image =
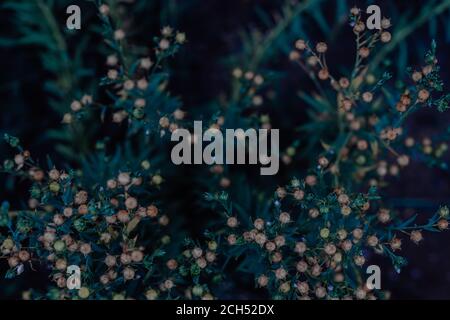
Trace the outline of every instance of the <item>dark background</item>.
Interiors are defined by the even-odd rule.
[[[257,29],[266,30],[257,12],[261,10],[269,13],[279,11],[283,1],[273,0],[169,0],[161,1],[138,1],[140,9],[134,9],[132,22],[135,32],[129,36],[136,42],[144,44],[164,25],[169,24],[186,33],[188,42],[170,63],[171,77],[170,89],[174,95],[182,97],[183,109],[199,115],[211,100],[228,91],[231,66],[230,61],[243,61],[240,32]],[[59,126],[61,117],[49,105],[49,96],[44,87],[45,81],[54,76],[43,68],[39,55],[41,48],[32,45],[19,47],[1,46],[0,55],[0,134],[6,132],[20,137],[24,145],[29,147],[37,158],[43,159],[50,153],[55,162],[67,161],[54,152],[56,142],[45,134],[48,130]],[[383,278],[382,287],[391,289],[393,299],[450,299],[450,233],[425,235],[425,241],[418,246],[404,241],[404,253],[411,263],[398,275],[385,259],[381,260]],[[408,167],[401,179],[394,181],[388,193],[393,199],[414,199],[414,208],[407,211],[429,214],[440,204],[450,201],[450,174],[437,169],[429,169],[420,164]],[[409,36],[402,45],[390,54],[390,68],[395,70],[399,60],[409,65],[418,65],[432,38],[438,42],[438,55],[444,81],[449,84],[450,24],[450,13],[448,9],[444,13],[424,23]],[[272,125],[281,129],[284,138],[291,139],[296,135],[294,128],[307,120],[295,93],[299,88],[303,90],[310,85],[298,69],[293,69],[285,54],[277,53],[264,67],[279,70],[283,73],[283,79],[276,87],[279,107],[271,113],[276,122]],[[303,30],[312,41],[327,40],[330,50],[328,63],[332,69],[340,70],[340,66],[352,64],[353,55],[353,38],[349,27],[335,21],[337,1],[326,1],[317,8],[333,28],[332,34],[325,34],[311,14],[302,18]],[[429,1],[375,1],[382,9],[382,14],[392,18],[393,24],[406,15],[413,19],[418,16]],[[428,110],[423,110],[410,121],[412,130],[423,136],[448,126],[449,115],[438,115]],[[92,36],[84,53],[85,64],[93,71],[93,81],[104,74],[104,56],[99,44],[99,37]],[[0,174],[0,201],[7,199],[15,205],[21,205],[27,186],[19,183],[19,189],[13,187],[17,181]],[[197,217],[189,189],[191,181],[183,174],[177,190],[172,191],[178,195],[176,202],[183,203],[187,217]],[[15,23],[16,16],[7,10],[2,10],[0,21],[0,38],[13,39],[19,35]],[[83,28],[80,32],[98,23],[90,3],[80,2],[83,12]],[[202,219],[186,224],[191,235],[196,236],[202,227]],[[56,6],[58,21],[63,29],[65,19],[64,6],[65,0]],[[76,50],[78,34],[70,34],[70,50]],[[367,5],[365,1],[343,1],[349,7],[355,4],[364,9]],[[291,173],[282,170],[279,179],[280,184],[287,182]],[[241,297],[254,297],[259,295],[243,287]],[[0,159],[10,154],[6,146],[0,143]],[[413,202],[398,203],[399,207],[411,208]],[[305,169],[302,164],[296,169],[300,172]],[[436,5],[446,1],[435,1]]]

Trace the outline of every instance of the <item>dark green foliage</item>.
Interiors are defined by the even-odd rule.
[[[15,185],[22,206],[4,202],[0,209],[0,258],[8,265],[4,278],[17,279],[37,269],[48,278],[44,288],[30,288],[21,293],[23,298],[74,299],[200,299],[223,298],[234,294],[233,289],[248,279],[273,299],[346,298],[387,298],[386,291],[365,288],[365,269],[373,253],[388,257],[397,273],[408,261],[399,252],[405,236],[418,244],[424,232],[442,231],[448,227],[449,211],[446,206],[434,206],[435,214],[424,223],[417,214],[406,219],[389,198],[389,185],[411,161],[448,171],[446,156],[449,131],[417,143],[407,121],[427,106],[444,114],[450,99],[444,85],[436,41],[420,41],[403,41],[418,28],[429,22],[430,34],[443,23],[438,21],[450,6],[450,1],[429,1],[413,21],[410,12],[402,14],[400,8],[391,8],[393,28],[385,20],[383,30],[359,30],[365,16],[351,9],[347,1],[337,1],[331,16],[325,1],[283,1],[275,19],[269,10],[257,6],[255,10],[260,27],[243,27],[237,50],[222,60],[227,76],[216,97],[197,106],[185,106],[184,98],[171,94],[174,77],[189,82],[191,75],[184,76],[178,57],[189,59],[189,35],[166,25],[192,10],[187,4],[171,1],[140,1],[132,5],[109,1],[89,1],[83,4],[89,24],[80,34],[65,32],[57,18],[66,1],[5,1],[1,9],[13,14],[17,30],[12,36],[0,38],[0,45],[11,48],[33,48],[47,77],[42,86],[59,123],[38,133],[53,148],[46,162],[32,157],[33,144],[24,148],[19,139],[6,133],[3,140],[15,151],[4,156],[1,171],[26,183],[30,195],[22,196]],[[223,165],[179,167],[170,164],[171,133],[178,128],[191,128],[193,120],[203,120],[204,126],[219,128],[276,128],[289,133],[282,137],[281,173],[274,177],[261,177],[252,167]],[[66,288],[66,266],[81,266],[83,287],[78,291]],[[330,53],[342,37],[352,39],[341,64]],[[133,20],[147,12],[158,13],[157,27],[151,19]],[[408,58],[425,54],[423,61],[407,69]],[[196,228],[205,231],[200,236],[189,231]],[[102,60],[100,64],[89,61],[92,55]],[[305,80],[300,87],[292,77]]]

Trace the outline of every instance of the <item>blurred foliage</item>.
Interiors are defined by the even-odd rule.
[[[387,298],[389,293],[364,289],[364,267],[373,252],[387,256],[398,271],[407,261],[396,253],[404,236],[419,244],[423,231],[439,231],[447,229],[448,209],[434,202],[428,210],[437,212],[423,224],[423,217],[404,218],[389,195],[389,186],[411,162],[421,162],[447,173],[448,129],[420,136],[407,122],[428,107],[445,115],[449,98],[443,81],[447,79],[450,1],[427,1],[420,5],[380,1],[382,12],[394,24],[381,31],[355,31],[355,26],[364,21],[365,13],[349,14],[354,4],[347,1],[229,1],[76,1],[82,7],[82,31],[69,31],[64,28],[68,1],[35,0],[31,1],[3,1],[0,10],[4,18],[0,46],[5,49],[1,90],[5,95],[1,126],[6,141],[15,152],[2,145],[5,201],[1,212],[2,274],[6,275],[1,295],[6,297],[122,299],[126,297],[154,299],[268,296],[275,299],[308,298]],[[172,166],[170,159],[170,134],[179,127],[192,128],[192,120],[203,120],[205,127],[230,128],[280,128],[283,165],[278,176],[260,177],[257,168],[246,166]],[[69,263],[83,266],[82,291],[67,290],[65,268]],[[232,11],[233,20],[200,20],[214,13]],[[38,271],[44,280],[30,282],[26,276]],[[357,6],[364,9],[372,1],[358,1]],[[371,51],[368,59],[360,53],[362,48]],[[252,290],[254,283],[269,290]]]

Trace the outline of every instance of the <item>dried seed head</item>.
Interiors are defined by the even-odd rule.
[[[279,291],[286,294],[287,293],[290,291],[291,287],[290,288],[290,284],[289,282],[285,282],[281,284],[279,288]]]
[[[324,238],[324,239],[328,238],[330,234],[330,230],[327,228],[322,228],[320,231],[320,237]]]
[[[341,210],[341,214],[344,216],[346,216],[350,215],[352,211],[350,207],[346,205],[342,206]]]
[[[175,259],[171,259],[167,261],[166,265],[169,270],[175,270],[178,266],[178,264],[176,260]]]
[[[430,74],[433,70],[433,66],[432,65],[428,65],[422,68],[422,70],[423,74],[426,75]]]
[[[309,286],[307,282],[305,281],[303,282],[297,282],[297,289],[301,295],[305,295],[308,294],[309,290]]]
[[[302,190],[299,189],[295,190],[293,195],[296,200],[301,200],[303,199],[305,194],[303,190]]]
[[[423,103],[427,101],[430,96],[430,95],[429,91],[425,89],[421,89],[418,93],[418,98],[419,102]]]
[[[167,50],[170,46],[170,41],[166,39],[161,39],[159,43],[159,48],[162,50]]]
[[[134,250],[133,252],[132,250],[131,257],[132,261],[138,263],[142,261],[144,257],[144,255],[142,251],[138,250]]]
[[[99,8],[100,13],[103,15],[107,16],[109,14],[110,10],[109,6],[105,4],[102,4]]]
[[[276,248],[275,242],[274,244],[272,241],[268,241],[267,243],[266,241],[265,247],[267,251],[271,252],[275,250]]]
[[[72,102],[70,107],[73,112],[77,112],[81,110],[82,106],[81,102],[77,100],[76,100]]]
[[[150,69],[153,64],[153,63],[150,58],[142,58],[140,62],[140,65],[142,68],[147,70]]]
[[[281,247],[285,245],[286,244],[286,240],[284,236],[280,235],[276,237],[275,238],[274,240],[277,247]]]
[[[197,259],[198,258],[200,258],[202,256],[203,252],[203,250],[201,248],[197,247],[193,249],[192,252],[192,256]]]
[[[255,242],[261,246],[263,246],[267,240],[267,238],[264,233],[259,233],[255,235]]]
[[[144,78],[137,80],[137,85],[140,90],[146,90],[148,86],[148,81]]]
[[[165,128],[169,127],[170,123],[170,122],[169,118],[165,117],[161,117],[159,121],[159,125],[163,128]]]
[[[76,205],[86,204],[85,203],[87,202],[88,196],[87,192],[85,191],[79,191],[75,196],[75,197],[74,201]]]
[[[330,243],[328,244],[326,244],[324,248],[325,253],[331,256],[332,254],[333,256],[336,252],[336,246],[334,244]]]
[[[25,250],[21,250],[20,252],[19,250],[18,256],[21,261],[24,262],[28,261],[30,258],[30,254],[29,252]]]
[[[338,201],[341,205],[348,204],[350,201],[350,199],[348,195],[344,193],[341,193],[338,197]]]
[[[327,167],[329,163],[329,160],[325,157],[320,157],[318,160],[319,165],[323,168]]]
[[[314,175],[307,175],[305,179],[305,183],[309,186],[311,186],[311,187],[316,185],[317,183],[317,177]]]
[[[306,61],[309,66],[314,67],[319,63],[319,61],[318,57],[314,56],[309,56]]]
[[[63,216],[59,214],[55,214],[53,218],[53,223],[54,221],[55,225],[59,226],[63,224],[64,222],[64,218]]]
[[[282,199],[287,195],[287,193],[285,189],[281,187],[278,187],[276,191],[277,196]]]
[[[227,219],[227,223],[228,227],[233,228],[237,227],[238,223],[238,220],[234,217],[230,217]]]
[[[216,254],[213,252],[208,251],[205,256],[207,261],[211,263],[215,261],[216,259]]]
[[[360,288],[358,288],[355,292],[355,296],[358,300],[362,300],[366,298],[366,291],[364,289]]]
[[[158,220],[159,224],[161,224],[163,226],[167,226],[169,223],[169,217],[166,215],[162,215]]]
[[[66,113],[66,115],[65,113],[61,122],[64,124],[68,124],[72,123],[73,118],[72,114],[68,113]]]
[[[444,218],[447,218],[449,215],[449,208],[446,206],[444,206],[439,208],[439,215]]]
[[[362,238],[363,234],[363,230],[359,228],[357,228],[352,231],[352,236],[353,234],[354,239],[358,240]]]
[[[178,32],[175,37],[175,41],[179,44],[182,44],[186,42],[186,34],[181,32]]]
[[[389,222],[391,217],[390,218],[390,213],[388,209],[380,209],[380,211],[378,213],[378,219],[381,223],[385,223]]]
[[[153,218],[157,216],[159,211],[157,207],[155,205],[151,205],[147,207],[146,212],[148,216]]]
[[[346,240],[342,242],[341,246],[343,250],[347,252],[351,250],[353,246],[352,242],[350,240]]]
[[[22,167],[25,161],[25,157],[21,154],[17,154],[16,156],[15,154],[14,160],[15,164],[20,167]]]
[[[406,155],[402,155],[397,158],[397,160],[398,164],[403,167],[407,166],[409,163],[409,156]]]
[[[346,239],[348,234],[346,230],[345,229],[341,229],[339,230],[338,230],[337,234],[339,239],[342,240]]]
[[[362,151],[367,150],[368,146],[368,142],[365,140],[358,140],[357,144],[357,148]]]
[[[114,69],[109,69],[107,73],[107,77],[111,80],[116,80],[118,77],[118,71]]]
[[[317,43],[316,47],[316,51],[319,53],[325,53],[327,50],[327,44],[324,42],[320,42],[318,43]]]
[[[275,270],[275,277],[279,280],[286,278],[287,274],[287,271],[282,267],[281,267]]]
[[[87,299],[88,298],[90,294],[90,290],[86,287],[81,287],[78,291],[78,296],[83,299]]]
[[[326,289],[322,286],[318,286],[315,290],[315,294],[317,298],[321,299],[325,297],[327,294]]]
[[[123,172],[118,175],[117,180],[118,181],[120,185],[124,186],[130,184],[131,180],[130,174],[126,172]]]

